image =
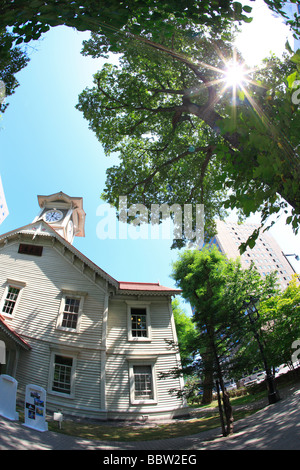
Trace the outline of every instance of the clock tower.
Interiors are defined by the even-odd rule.
[[[43,220],[55,230],[65,239],[72,244],[75,236],[83,237],[85,236],[84,229],[86,215],[83,209],[83,199],[79,197],[71,197],[62,192],[60,192],[47,196],[38,195],[38,202],[41,209],[39,215],[35,218],[33,222],[37,222],[39,220]]]

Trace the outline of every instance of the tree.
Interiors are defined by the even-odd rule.
[[[245,303],[252,297],[259,299],[261,305],[272,300],[281,293],[277,277],[277,273],[275,270],[262,279],[253,262],[249,269],[242,269],[240,264],[228,279],[226,295],[224,299],[224,308],[226,309],[228,320],[231,325],[231,342],[232,346],[227,364],[227,372],[229,376],[236,379],[249,374],[256,368],[262,368],[264,366],[261,354],[258,344],[253,334],[253,327],[245,313]],[[265,328],[261,322],[257,322],[255,328],[257,332]]]
[[[294,341],[298,340],[300,336],[299,310],[300,292],[300,287],[298,279],[296,274],[285,290],[281,291],[274,282],[276,279],[276,271],[268,278],[267,278],[262,289],[255,290],[251,288],[244,290],[244,301],[254,292],[259,302],[257,309],[258,313],[258,317],[255,321],[255,330],[259,334],[268,366],[273,370],[283,363],[288,363],[292,366],[291,358],[293,353],[292,345]],[[253,336],[252,330],[248,328],[247,324],[242,321],[237,331],[239,339],[239,346],[236,353],[233,357],[230,365],[232,373],[239,376],[243,373],[250,373],[256,367],[264,367],[260,351],[257,342]],[[233,286],[233,292],[237,292]]]
[[[222,429],[225,436],[233,431],[233,419],[231,409],[228,403],[224,385],[220,354],[220,346],[221,336],[224,331],[224,312],[221,307],[223,298],[225,293],[226,273],[231,265],[221,253],[216,248],[210,249],[207,248],[201,251],[186,251],[181,255],[180,260],[174,263],[173,268],[173,277],[182,290],[182,296],[192,304],[194,320],[199,334],[199,339],[201,346],[198,350],[204,354],[206,365],[204,369],[206,373],[206,384],[209,380],[212,386],[214,370],[218,381],[221,385],[225,410],[227,429]],[[223,413],[219,414],[223,419]]]
[[[215,247],[206,246],[201,250],[190,250],[184,251],[173,265],[173,272],[172,276],[182,291],[182,295],[191,305],[193,309],[193,319],[198,333],[197,346],[200,356],[200,361],[203,374],[202,382],[204,386],[203,400],[209,400],[214,381],[221,387],[226,423],[225,435],[233,431],[233,417],[228,394],[224,386],[224,377],[228,377],[232,373],[231,366],[232,358],[245,344],[253,339],[252,330],[244,315],[243,302],[248,295],[253,294],[263,299],[277,292],[274,280],[274,275],[262,280],[253,264],[249,269],[242,270],[239,260],[230,260]],[[223,416],[221,408],[219,416]],[[199,370],[199,364],[197,364],[197,373]]]
[[[291,182],[298,181],[299,167],[292,134],[283,132],[283,139],[273,135],[272,127],[266,138],[263,132],[245,154],[245,130],[237,131],[226,120],[226,109],[219,110],[219,88],[207,71],[200,70],[197,54],[198,40],[200,36],[207,39],[206,29],[211,28],[214,34],[219,30],[219,42],[228,38],[228,28],[230,24],[251,20],[251,8],[235,1],[210,2],[206,0],[200,2],[171,0],[167,4],[150,0],[122,2],[114,0],[108,4],[94,0],[83,2],[79,0],[66,0],[59,2],[55,0],[3,0],[0,4],[0,27],[11,26],[17,43],[37,39],[52,26],[65,25],[81,30],[90,30],[98,35],[97,43],[100,48],[95,54],[105,55],[109,52],[126,53],[128,44],[134,39],[168,56],[180,69],[184,65],[198,79],[197,87],[207,92],[208,97],[200,91],[200,101],[194,98],[184,84],[179,90],[176,86],[168,95],[168,85],[163,84],[160,103],[156,109],[150,108],[152,116],[163,113],[165,117],[169,114],[169,133],[183,121],[189,121],[192,127],[199,118],[210,135],[209,142],[202,132],[197,145],[191,144],[180,151],[168,153],[168,161],[152,166],[153,174],[147,173],[145,181],[143,168],[139,175],[139,168],[134,169],[140,184],[148,183],[156,177],[161,169],[165,170],[172,163],[181,161],[181,170],[185,177],[187,165],[195,165],[195,160],[188,157],[195,151],[201,159],[196,166],[201,188],[198,198],[204,197],[211,187],[220,194],[218,200],[222,200],[224,188],[230,186],[233,193],[227,204],[238,208],[246,214],[254,210],[261,209],[264,217],[279,209],[278,194],[292,206],[295,212],[288,219],[296,230],[299,223],[299,205],[298,184],[293,184],[290,192]],[[264,0],[270,9],[285,17],[282,8],[284,1]],[[213,212],[220,213],[221,202],[214,212],[213,203],[207,202],[208,228],[213,228]],[[179,197],[194,196],[195,177],[185,185],[190,194],[180,192]],[[287,96],[280,124],[292,114]],[[169,101],[170,95],[182,97],[182,103],[166,107]],[[299,22],[299,14],[292,20],[288,21],[297,36]],[[134,154],[141,156],[143,149],[133,138]],[[134,116],[140,104],[133,101],[131,109],[123,110]],[[194,38],[194,47],[187,46],[182,35],[183,30],[186,38]],[[289,75],[289,86],[297,80],[297,70]],[[134,127],[146,118],[144,112],[134,122]],[[209,56],[208,46],[201,45],[205,56]],[[219,176],[218,167],[225,165],[225,171]],[[246,122],[241,109],[239,121]],[[241,194],[240,187],[247,188],[247,194]],[[298,124],[291,133],[297,135]],[[218,41],[213,44],[223,51]],[[223,140],[229,145],[226,149]],[[209,72],[213,70],[208,63]],[[211,172],[211,179],[206,175]],[[163,147],[155,150],[161,152]],[[212,201],[207,196],[206,201]],[[255,240],[255,233],[251,241]]]
[[[0,28],[9,26],[14,28],[14,32],[19,34],[18,40],[28,42],[32,39],[37,39],[51,27],[62,25],[73,27],[80,31],[90,31],[97,32],[101,29],[103,35],[109,38],[106,43],[111,43],[113,48],[116,47],[112,40],[113,33],[119,29],[123,28],[135,34],[146,33],[157,34],[172,32],[171,25],[165,26],[165,20],[171,16],[182,21],[189,19],[196,23],[209,26],[214,25],[223,25],[232,21],[252,21],[247,14],[251,13],[251,7],[243,5],[239,2],[230,0],[214,1],[202,0],[198,2],[187,0],[183,3],[176,0],[170,0],[166,2],[158,2],[151,0],[128,1],[112,0],[108,5],[105,1],[91,0],[84,1],[76,0],[46,0],[2,0],[0,4]],[[264,0],[270,9],[285,18],[297,35],[299,28],[299,16],[295,15],[294,19],[289,19],[282,9],[285,2],[281,0]],[[156,31],[153,27],[155,21],[160,21],[156,26]],[[293,4],[297,0],[292,0]]]
[[[15,90],[19,85],[18,81],[14,75],[26,66],[29,61],[29,59],[26,54],[18,47],[11,47],[14,40],[14,35],[8,32],[0,30],[0,50],[3,52],[0,55],[0,79],[3,83],[5,87],[2,91],[2,95],[0,89],[0,113],[5,111],[8,105],[7,103],[2,102],[1,98],[12,95],[15,91]]]
[[[147,34],[158,35],[172,33],[171,24],[165,25],[165,20],[171,16],[183,21],[188,18],[197,24],[212,25],[222,25],[234,20],[241,21],[251,21],[247,15],[252,10],[248,7],[243,8],[240,3],[229,0],[211,2],[207,0],[203,0],[199,3],[192,0],[185,1],[184,5],[176,0],[170,0],[166,2],[158,2],[151,0],[128,1],[112,0],[108,3],[104,1],[92,0],[83,1],[77,0],[46,0],[2,0],[0,4],[0,28],[8,26],[12,27],[14,33],[18,35],[17,42],[35,40],[52,27],[63,25],[75,28],[80,31],[102,32],[104,49],[114,51],[118,48],[118,34],[121,30],[135,34]]]
[[[285,290],[270,298],[262,301],[259,305],[259,327],[262,333],[263,339],[266,346],[266,354],[269,362],[274,368],[284,363],[292,365],[291,359],[293,351],[292,346],[294,341],[300,339],[300,285],[296,274]]]
[[[300,221],[300,167],[297,149],[300,124],[298,104],[292,101],[293,87],[299,77],[298,54],[281,62],[273,58],[269,59],[264,70],[248,72],[247,85],[234,95],[232,87],[224,86],[228,62],[239,59],[231,47],[232,35],[230,28],[201,27],[186,21],[177,23],[172,36],[166,37],[158,44],[147,38],[120,37],[119,52],[123,51],[119,66],[107,64],[94,77],[95,86],[82,92],[77,106],[102,144],[106,153],[116,151],[120,153],[121,165],[109,168],[103,197],[117,208],[117,199],[120,194],[128,196],[135,203],[205,203],[206,234],[210,237],[214,232],[214,218],[225,215],[224,209],[237,208],[244,217],[258,210],[262,213],[262,225],[269,216],[291,206],[294,212],[286,219],[297,233]],[[94,35],[84,46],[84,53],[94,57],[103,55],[103,36]],[[255,232],[242,249],[253,246],[259,232]],[[183,246],[183,240],[175,246]]]
[[[176,64],[181,78],[185,67],[189,76],[194,74],[193,85],[199,93],[196,99],[186,84],[179,81],[181,88],[172,85],[170,93],[168,83],[163,83],[163,91],[159,90],[160,99],[157,107],[144,110],[157,117],[163,113],[165,120],[162,132],[166,132],[166,121],[169,116],[169,139],[173,140],[172,131],[189,122],[191,127],[185,131],[186,136],[196,127],[196,132],[187,148],[182,139],[178,150],[169,147],[167,159],[158,162],[148,155],[147,167],[152,169],[152,173],[130,164],[137,177],[136,186],[147,184],[148,195],[155,194],[156,188],[160,187],[160,193],[166,193],[165,187],[159,185],[158,175],[169,169],[174,186],[168,183],[167,187],[172,188],[173,195],[159,194],[163,198],[179,198],[187,203],[195,199],[195,187],[202,187],[196,199],[206,198],[207,228],[213,230],[213,216],[220,213],[223,207],[224,190],[230,188],[232,193],[226,206],[239,208],[244,214],[258,210],[262,211],[264,220],[269,215],[279,210],[285,203],[278,200],[278,195],[290,204],[294,211],[288,220],[296,231],[299,224],[299,168],[297,152],[294,145],[299,129],[298,108],[290,104],[291,88],[297,80],[299,71],[295,70],[288,77],[288,94],[285,89],[282,94],[283,112],[277,113],[279,101],[275,102],[266,129],[260,129],[260,135],[256,132],[261,123],[255,121],[256,113],[250,110],[254,128],[247,126],[249,112],[244,113],[246,101],[241,98],[244,108],[239,109],[237,125],[233,127],[229,118],[227,98],[220,101],[220,86],[216,84],[211,63],[203,70],[197,51],[199,46],[203,48],[202,55],[206,60],[210,53],[207,41],[210,27],[214,35],[221,31],[214,45],[223,53],[221,42],[229,38],[228,28],[230,24],[251,20],[251,8],[235,1],[226,0],[210,2],[206,0],[200,2],[171,0],[167,3],[148,0],[122,2],[114,0],[108,4],[94,0],[83,2],[79,0],[47,0],[3,0],[0,4],[0,28],[11,26],[17,43],[38,38],[52,26],[66,25],[82,31],[88,30],[97,34],[98,55],[104,55],[113,52],[126,55],[127,49],[134,39],[162,55],[161,63],[155,63],[161,69],[167,57]],[[123,108],[119,115],[125,112],[132,116],[134,128],[144,122],[147,128],[148,115],[139,108],[139,101],[133,100],[130,107]],[[186,177],[186,167],[191,165],[197,169],[182,188],[174,177],[179,165],[182,176]],[[149,154],[148,141],[141,146],[129,129],[129,139],[133,137],[131,148],[139,161],[145,148]],[[264,0],[273,11],[285,17],[282,7],[285,3],[279,0]],[[115,180],[122,177],[119,171],[110,176],[114,181],[111,194],[106,197],[114,201],[117,190]],[[265,108],[271,97],[264,92],[256,108],[266,113]],[[276,118],[280,119],[280,129],[291,117],[294,123],[291,127],[285,125],[279,137]],[[297,36],[299,22],[299,14],[289,22]],[[157,127],[149,129],[155,139],[159,133]],[[195,134],[199,133],[198,121],[204,125],[195,143]],[[107,108],[108,113],[116,108],[114,100]],[[164,135],[164,145],[153,150],[161,153],[166,144]],[[141,76],[139,87],[147,74],[147,70]],[[215,210],[212,198],[215,193],[217,202]],[[254,233],[250,243],[254,242],[257,235]],[[176,95],[181,101],[172,102]],[[194,41],[194,47],[190,43],[191,37]],[[156,183],[149,188],[150,181]],[[192,83],[188,76],[188,86]],[[190,154],[196,152],[193,159]],[[220,175],[220,167],[224,168]]]
[[[178,299],[174,299],[172,302],[172,306],[176,328],[177,335],[178,339],[178,345],[181,361],[183,367],[187,366],[191,364],[197,351],[197,333],[192,319],[181,307]]]

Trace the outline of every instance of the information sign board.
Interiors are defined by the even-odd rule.
[[[24,425],[26,426],[43,432],[48,430],[48,424],[46,421],[46,391],[42,387],[32,384],[26,385],[25,404],[25,420]]]

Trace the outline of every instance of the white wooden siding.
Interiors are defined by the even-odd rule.
[[[48,387],[48,382],[51,364],[51,352],[49,344],[43,341],[33,340],[31,342],[32,350],[27,353],[23,353],[20,357],[18,371],[17,375],[19,396],[24,396],[25,392],[25,388],[28,383],[34,383],[46,389],[47,393],[47,404],[48,408],[56,409],[59,408],[67,414],[74,414],[74,410],[79,409],[84,410],[80,414],[90,415],[92,410],[95,412],[104,411],[104,404],[101,399],[101,367],[100,352],[94,351],[74,348],[73,351],[68,351],[69,355],[76,351],[78,354],[76,358],[76,370],[75,391],[74,398],[65,397],[52,394]],[[58,346],[57,352],[61,351]],[[62,349],[62,356],[64,350]]]
[[[110,300],[109,305],[107,343],[107,349],[114,348],[117,343],[119,351],[125,349],[132,348],[142,349],[145,347],[145,343],[136,341],[137,342],[128,342],[127,319],[127,305],[125,300]],[[150,309],[152,337],[151,343],[147,344],[147,349],[151,350],[169,351],[169,346],[166,340],[170,341],[174,340],[170,316],[169,305],[168,301],[152,298]],[[149,302],[149,298],[147,298],[147,302]],[[141,299],[141,304],[144,302]]]
[[[2,298],[8,278],[23,281],[27,284],[22,291],[17,310],[12,319],[6,319],[7,323],[31,345],[32,351],[24,352],[20,355],[17,373],[18,387],[21,396],[25,392],[25,386],[30,382],[41,386],[48,390],[48,382],[50,362],[50,346],[55,347],[58,351],[66,345],[78,351],[74,399],[60,397],[49,394],[47,398],[48,405],[56,404],[71,413],[71,406],[74,410],[81,408],[88,415],[90,410],[98,411],[104,409],[104,396],[101,400],[101,379],[102,327],[105,292],[93,282],[54,248],[50,246],[44,246],[42,257],[35,257],[22,254],[18,254],[19,243],[12,243],[1,249],[0,280],[0,298]],[[84,302],[79,333],[67,332],[56,329],[56,325],[62,294],[62,288],[87,293]]]
[[[31,345],[32,351],[20,353],[16,379],[19,383],[19,391],[24,396],[26,384],[33,383],[48,389],[51,350],[63,351],[67,348],[77,353],[76,366],[75,395],[71,398],[47,394],[47,404],[53,409],[61,408],[66,413],[105,418],[107,413],[112,417],[143,414],[171,412],[184,406],[182,400],[169,394],[169,389],[180,388],[180,379],[158,379],[158,374],[176,367],[178,358],[165,341],[174,339],[168,297],[162,298],[149,295],[142,300],[150,302],[152,338],[150,342],[129,342],[127,328],[127,303],[134,297],[119,295],[119,299],[109,300],[107,320],[103,326],[103,317],[106,317],[107,293],[104,289],[105,284],[102,280],[97,284],[92,270],[84,267],[83,263],[63,248],[60,243],[55,242],[53,247],[50,239],[45,239],[43,245],[43,253],[41,257],[22,254],[18,253],[19,242],[9,243],[0,249],[1,258],[0,269],[0,298],[2,298],[8,278],[25,282],[16,313],[7,323]],[[126,358],[127,354],[157,355],[156,367],[157,405],[139,406],[130,404],[129,377],[129,364]],[[67,332],[57,329],[56,324],[62,296],[62,289],[86,293],[79,333]]]
[[[29,341],[31,337],[37,337],[49,341],[65,341],[76,344],[76,342],[89,347],[100,347],[102,335],[102,319],[105,293],[93,283],[53,248],[45,246],[41,257],[34,257],[26,255],[18,254],[18,244],[12,244],[1,250],[0,281],[0,296],[2,297],[8,277],[26,282],[26,286],[22,291],[16,315],[11,319],[7,320],[8,324]],[[62,289],[68,289],[74,292],[78,291],[87,293],[84,303],[79,334],[55,329],[62,295]]]
[[[152,334],[150,342],[128,341],[127,326],[127,305],[125,300],[111,300],[109,305],[107,342],[106,379],[107,408],[109,413],[117,413],[128,412],[132,414],[139,413],[145,414],[160,413],[175,410],[184,406],[183,400],[175,395],[170,394],[171,388],[180,390],[181,384],[180,380],[169,377],[165,379],[159,379],[159,373],[169,371],[179,366],[175,350],[171,349],[166,340],[174,341],[170,312],[169,301],[152,297],[150,308]],[[131,405],[129,397],[129,364],[127,360],[128,354],[132,357],[142,355],[147,363],[147,355],[150,357],[157,356],[155,368],[156,373],[157,405]]]

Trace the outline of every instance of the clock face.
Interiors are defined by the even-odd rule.
[[[63,215],[63,214],[61,211],[57,210],[48,210],[45,214],[44,219],[45,217],[45,221],[51,223],[56,222],[62,219]]]

